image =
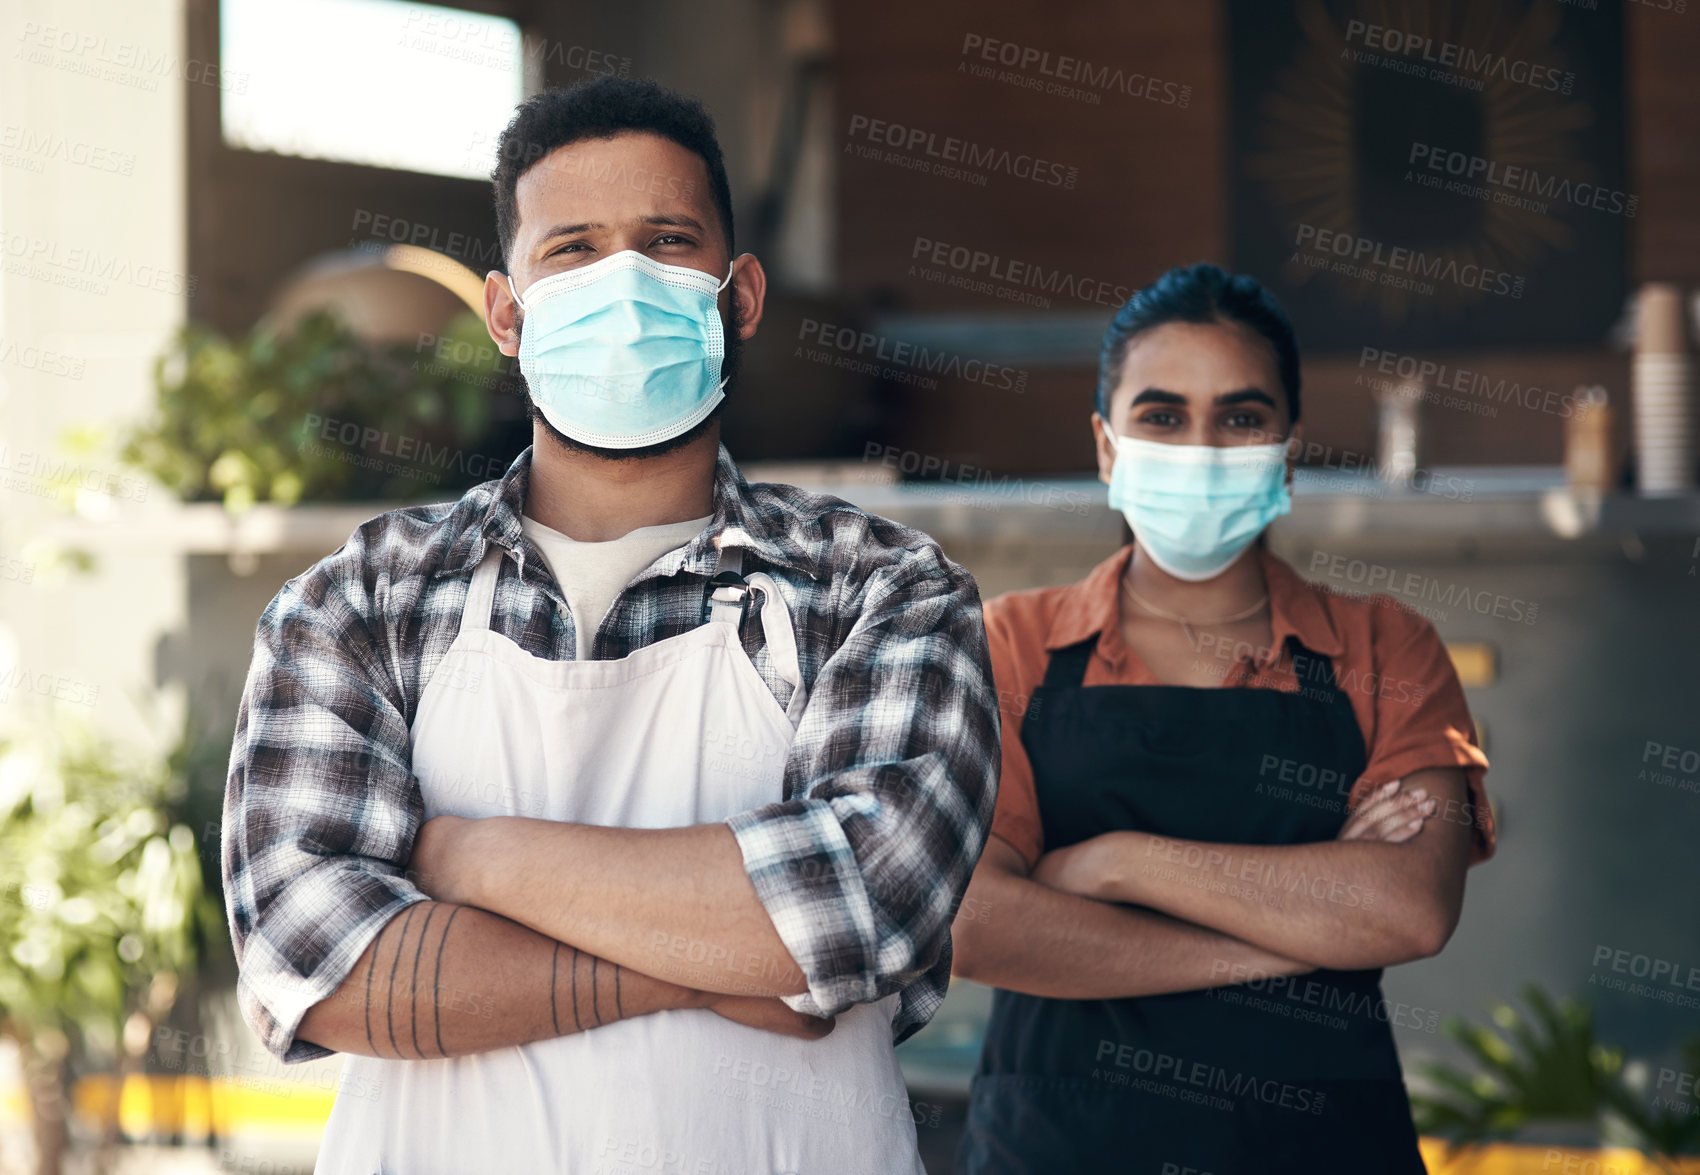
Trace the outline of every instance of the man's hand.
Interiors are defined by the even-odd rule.
[[[477,877],[479,846],[475,835],[483,821],[450,815],[440,815],[426,820],[419,830],[407,873],[429,896],[439,901],[476,906],[471,882]],[[776,997],[697,992],[688,996],[685,1006],[706,1008],[729,1020],[765,1031],[807,1040],[818,1040],[831,1033],[836,1020],[795,1012]]]
[[[1419,835],[1427,819],[1435,813],[1437,806],[1425,787],[1418,787],[1406,792],[1402,780],[1396,779],[1388,782],[1368,793],[1356,809],[1351,812],[1335,839],[1340,841],[1353,840],[1379,841],[1394,844],[1401,843]]]
[[[705,1007],[730,1021],[762,1030],[807,1040],[821,1040],[833,1030],[836,1019],[818,1017],[794,1011],[776,997],[766,997],[712,994]]]
[[[406,874],[433,899],[464,905],[478,905],[471,897],[472,874],[467,858],[467,845],[470,833],[480,821],[453,815],[439,815],[425,821],[419,829]]]

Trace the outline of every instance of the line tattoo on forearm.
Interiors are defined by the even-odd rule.
[[[372,987],[378,952],[375,941],[368,969],[368,976],[364,1014],[366,1033],[370,1050],[375,1057],[379,1054],[372,1032],[371,1019]]]
[[[418,1042],[417,1025],[417,1005],[420,992],[418,977],[419,966],[423,945],[438,904],[432,903],[428,911],[419,937],[416,942],[416,949],[410,993],[410,1018],[413,1043],[416,1052],[422,1060],[425,1055]]]
[[[418,902],[409,907],[406,918],[403,922],[400,935],[393,958],[389,984],[387,991],[386,1012],[386,1020],[391,1043],[397,1057],[402,1055],[395,1038],[393,1019],[393,1009],[396,975],[408,927],[418,907]]]
[[[578,982],[578,972],[579,950],[573,946],[572,977],[572,999],[575,1027],[575,1031],[582,1031],[582,1024],[579,1011]]]
[[[597,974],[599,957],[592,955],[592,1003],[593,1011],[596,1021],[596,1026],[601,1026],[602,1020],[597,1003]]]
[[[552,1025],[556,1036],[561,1035],[557,1011],[556,988],[556,981],[558,970],[558,958],[561,945],[558,941],[553,945],[551,968],[550,999]]]
[[[462,907],[456,906],[451,912],[445,924],[440,938],[433,981],[433,1003],[435,1010],[436,1043],[441,1056],[448,1057],[447,1051],[443,1045],[441,1034],[441,1002],[438,996],[442,958],[446,941],[454,919]]]

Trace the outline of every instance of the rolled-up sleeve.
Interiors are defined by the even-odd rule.
[[[848,574],[841,614],[856,620],[814,680],[786,766],[787,799],[728,819],[758,896],[808,983],[808,992],[784,998],[794,1010],[828,1016],[901,990],[949,957],[950,925],[989,832],[998,791],[999,720],[977,588],[971,576],[933,545],[923,545],[864,575]]]
[[[410,741],[396,686],[372,636],[369,599],[359,593],[359,578],[320,574],[323,565],[282,588],[262,615],[239,709],[224,801],[221,860],[230,933],[239,970],[237,993],[240,1012],[270,1052],[288,1064],[330,1055],[333,1051],[294,1036],[306,1011],[335,991],[371,940],[395,913],[427,896],[403,875],[424,812],[419,789],[410,769]]]
[[[1494,856],[1498,837],[1484,781],[1489,762],[1476,740],[1475,725],[1454,665],[1442,639],[1428,619],[1410,609],[1395,605],[1376,608],[1373,647],[1375,660],[1374,723],[1368,764],[1348,799],[1355,806],[1375,785],[1426,768],[1461,768],[1470,795],[1462,812],[1445,814],[1445,818],[1470,823],[1473,831],[1469,861],[1473,866]]]

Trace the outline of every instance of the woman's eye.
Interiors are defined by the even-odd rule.
[[[1150,427],[1170,427],[1179,423],[1179,418],[1171,412],[1161,411],[1147,414],[1139,418],[1138,423]]]

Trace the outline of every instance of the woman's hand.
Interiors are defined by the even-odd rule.
[[[1102,900],[1106,880],[1105,863],[1112,856],[1104,851],[1120,833],[1108,832],[1072,845],[1045,853],[1037,861],[1030,875],[1031,880],[1052,889],[1084,897]]]
[[[1422,786],[1406,791],[1401,780],[1395,779],[1371,791],[1349,815],[1336,838],[1341,841],[1352,840],[1378,841],[1395,844],[1404,842],[1416,836],[1437,808],[1436,802]]]
[[[1098,900],[1139,901],[1130,887],[1139,875],[1128,870],[1128,832],[1112,831],[1042,855],[1031,872],[1031,880],[1055,890]],[[1358,840],[1397,844],[1414,838],[1437,809],[1437,801],[1421,786],[1406,791],[1401,780],[1392,780],[1369,793],[1350,814],[1335,839],[1339,841]]]

